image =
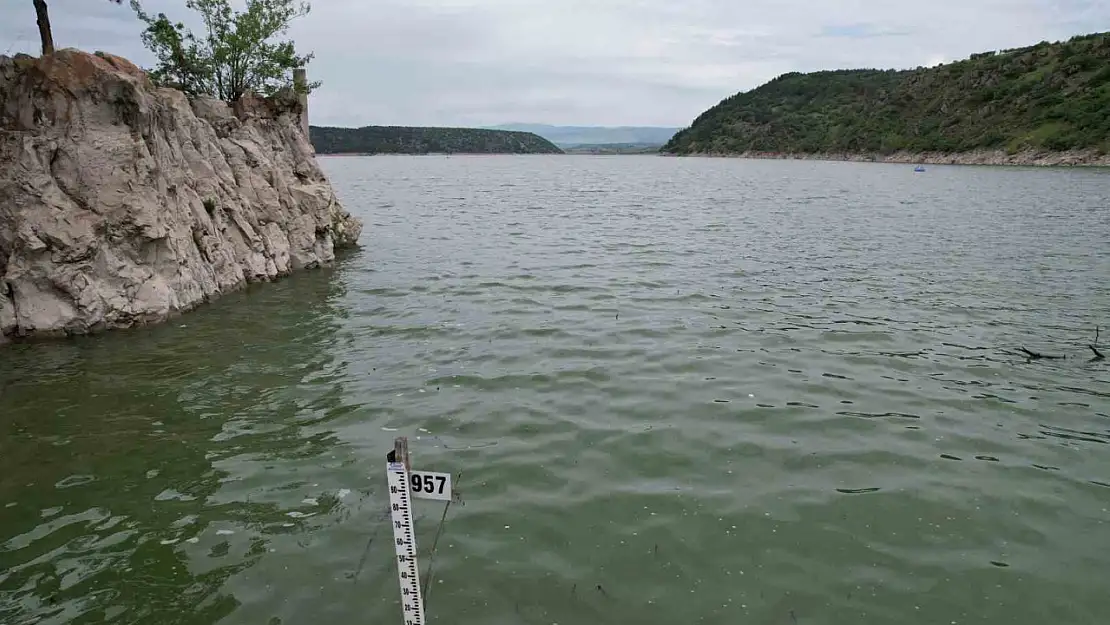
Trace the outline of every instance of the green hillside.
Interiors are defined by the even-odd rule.
[[[1087,148],[1110,153],[1110,33],[1099,33],[1056,43],[1043,42],[1031,47],[978,54],[969,59],[936,67],[911,70],[848,70],[785,74],[758,88],[731,96],[699,116],[690,127],[676,134],[661,151],[674,154],[735,154],[748,152],[823,153],[964,152],[981,149],[1000,149],[1015,153],[1028,148],[1055,151]]]
[[[390,153],[395,154],[460,153],[477,154],[561,154],[561,150],[549,141],[533,133],[469,128],[370,126],[358,128],[343,128],[310,126],[310,139],[318,154],[341,154],[345,153],[368,154]]]

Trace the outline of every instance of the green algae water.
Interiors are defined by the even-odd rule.
[[[1110,327],[1110,171],[931,167],[923,175],[899,165],[626,157],[327,157],[321,160],[347,207],[367,222],[361,248],[331,267],[236,293],[163,326],[0,350],[0,623],[140,623],[211,624],[402,623],[386,493],[385,458],[396,436],[408,436],[416,468],[454,473],[465,505],[451,506],[438,548],[426,606],[429,623],[463,625],[555,624],[1104,624],[1110,601],[1110,361],[1091,361],[1095,326]],[[423,573],[443,504],[420,501],[415,504]],[[1019,348],[1067,358],[1027,360]]]

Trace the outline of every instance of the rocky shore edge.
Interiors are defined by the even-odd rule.
[[[720,153],[696,153],[688,156],[694,156],[781,160],[804,160],[923,164],[1014,166],[1026,166],[1049,167],[1058,166],[1081,167],[1110,167],[1110,154],[1100,154],[1094,150],[1077,150],[1057,152],[1027,150],[1011,154],[1004,150],[976,150],[956,153],[926,152],[922,153],[906,152],[896,152],[889,154],[865,153],[790,153],[768,152]],[[669,156],[683,156],[687,155],[665,154]]]
[[[267,99],[247,94],[233,105],[213,98],[190,98],[177,89],[154,86],[145,72],[124,58],[66,48],[45,56],[0,56],[0,341],[65,336],[160,322],[249,283],[269,281],[295,271],[333,263],[338,248],[356,245],[364,225],[344,209],[319,166],[303,125],[303,104],[291,89]]]

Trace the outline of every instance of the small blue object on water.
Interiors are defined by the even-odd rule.
[[[919,165],[914,168],[915,173],[916,172],[923,172],[925,171],[925,167],[921,165]]]

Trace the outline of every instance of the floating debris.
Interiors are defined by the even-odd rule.
[[[172,489],[167,489],[162,491],[153,498],[157,501],[167,501],[171,500],[186,501],[192,501],[196,499],[195,497]]]

